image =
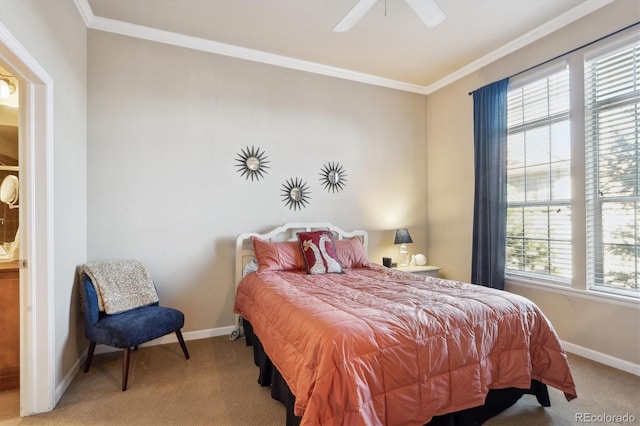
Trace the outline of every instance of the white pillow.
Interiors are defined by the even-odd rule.
[[[258,263],[256,259],[254,258],[244,266],[242,275],[243,277],[250,273],[259,271],[258,270]]]

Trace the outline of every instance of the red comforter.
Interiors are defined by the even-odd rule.
[[[280,371],[296,398],[295,415],[302,415],[302,424],[423,425],[434,416],[482,405],[489,390],[510,387],[529,388],[532,378],[563,391],[569,401],[577,396],[565,353],[552,326],[537,306],[525,298],[503,291],[430,277],[422,277],[373,265],[373,269],[352,269],[343,274],[308,275],[299,271],[281,271],[247,275],[239,285],[234,310],[250,322],[274,365]]]

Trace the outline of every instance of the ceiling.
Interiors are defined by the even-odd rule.
[[[280,66],[313,72],[420,93],[429,93],[608,4],[614,0],[435,0],[447,17],[442,23],[430,29],[425,26],[404,0],[379,0],[349,32],[336,33],[331,30],[356,4],[356,0],[74,0],[89,28],[113,32]]]

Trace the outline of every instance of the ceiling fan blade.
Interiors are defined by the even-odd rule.
[[[359,0],[355,5],[339,23],[334,27],[333,32],[345,32],[351,29],[375,4],[378,0]]]
[[[407,3],[424,23],[429,28],[433,28],[444,20],[447,17],[434,0],[405,0]]]

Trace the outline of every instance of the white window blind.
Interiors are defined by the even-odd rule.
[[[506,273],[550,280],[564,284],[570,284],[572,265],[571,240],[571,181],[570,172],[571,160],[569,116],[570,106],[568,69],[564,63],[559,72],[557,67],[524,82],[520,81],[510,85],[508,93],[507,185],[507,216]]]
[[[640,268],[640,196],[639,192],[640,170],[638,164],[640,153],[638,140],[640,131],[640,42],[637,40],[585,59],[586,210],[587,232],[587,278],[589,289],[639,297],[640,293],[638,276]]]

